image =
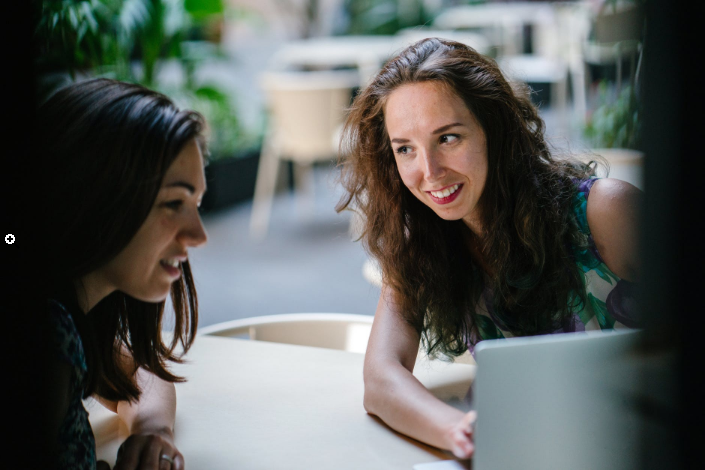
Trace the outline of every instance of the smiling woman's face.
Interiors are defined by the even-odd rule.
[[[389,95],[384,110],[385,122],[399,173],[405,186],[422,202],[429,207],[440,217],[446,220],[463,220],[474,233],[480,234],[482,230],[479,203],[486,182],[488,168],[487,149],[485,133],[473,114],[459,97],[440,84],[428,81],[400,86]]]
[[[181,263],[187,260],[189,248],[199,246],[206,242],[207,237],[199,215],[198,208],[206,188],[205,183],[203,157],[195,140],[191,140],[184,147],[166,172],[163,182],[153,206],[145,221],[126,247],[112,260],[89,276],[100,281],[109,291],[118,290],[139,300],[150,302],[159,302],[165,300],[170,291],[172,283],[181,276]]]

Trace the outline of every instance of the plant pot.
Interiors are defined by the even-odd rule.
[[[215,160],[206,166],[205,172],[207,187],[201,206],[202,213],[211,212],[229,207],[237,203],[249,200],[253,197],[260,153],[258,149],[237,156]]]

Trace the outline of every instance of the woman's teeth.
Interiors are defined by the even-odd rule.
[[[179,262],[178,260],[174,259],[168,259],[166,260],[162,260],[162,263],[166,265],[171,266],[175,268],[178,268],[180,263]]]
[[[455,192],[456,192],[460,185],[458,184],[457,184],[453,186],[445,189],[441,191],[432,191],[430,192],[434,197],[439,198],[443,198],[447,197]]]

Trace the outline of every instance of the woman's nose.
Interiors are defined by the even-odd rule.
[[[424,179],[430,182],[436,181],[444,176],[445,169],[437,154],[431,149],[422,151],[421,162]]]
[[[206,243],[208,237],[199,214],[196,212],[193,216],[189,224],[182,233],[185,244],[190,247],[196,247]]]

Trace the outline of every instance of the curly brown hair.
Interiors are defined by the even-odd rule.
[[[571,209],[576,192],[575,180],[595,175],[594,163],[586,164],[567,158],[553,158],[544,138],[544,123],[527,94],[514,91],[494,61],[464,44],[432,37],[413,44],[389,62],[355,98],[344,127],[340,148],[342,181],[347,192],[335,210],[357,210],[364,220],[361,238],[367,252],[379,261],[385,284],[395,291],[402,317],[418,331],[429,354],[459,355],[467,350],[467,341],[480,338],[475,309],[486,282],[492,288],[494,309],[503,327],[517,335],[531,335],[551,332],[572,320],[572,312],[585,302],[584,281],[572,255],[575,247],[586,247],[587,239],[579,230]],[[461,220],[447,221],[440,218],[405,187],[398,171],[384,119],[384,106],[391,93],[400,86],[430,81],[442,84],[461,98],[486,132],[488,175],[479,204],[484,230],[489,236],[475,237]],[[488,269],[487,277],[472,256],[468,245],[474,243]]]

